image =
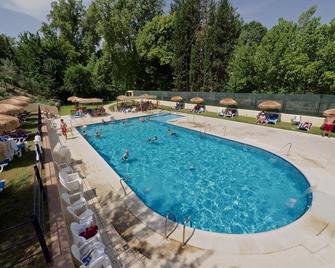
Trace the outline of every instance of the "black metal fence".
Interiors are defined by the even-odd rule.
[[[185,102],[189,102],[190,99],[196,96],[204,98],[207,105],[212,105],[219,106],[219,101],[224,98],[234,98],[238,103],[238,107],[242,109],[258,110],[257,105],[264,100],[274,100],[279,102],[283,105],[281,111],[285,113],[307,115],[318,116],[322,115],[322,111],[335,107],[335,95],[298,94],[263,94],[241,93],[210,92],[186,92],[164,91],[141,91],[137,90],[133,92],[136,95],[147,94],[156,95],[161,100],[170,100],[171,97],[176,95],[184,97]]]
[[[51,263],[51,256],[46,241],[46,236],[47,230],[45,222],[46,215],[45,214],[45,203],[46,193],[38,167],[35,164],[34,169],[33,198],[33,207],[30,218],[23,222],[0,230],[0,237],[7,237],[15,238],[15,243],[11,242],[7,243],[6,247],[1,247],[0,257],[2,260],[0,263],[2,263],[3,267],[12,267],[26,263],[33,257],[42,253],[46,263]],[[36,241],[36,239],[38,240],[41,250],[35,249],[27,253],[26,248],[32,248]],[[16,260],[12,257],[10,256],[16,256]],[[10,253],[16,251],[14,255]],[[22,256],[19,256],[22,251]]]

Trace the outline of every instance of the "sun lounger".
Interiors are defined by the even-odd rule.
[[[292,124],[299,125],[301,121],[301,115],[296,115],[292,118],[291,119]]]
[[[101,241],[101,237],[99,231],[93,236],[87,239],[79,234],[83,233],[86,229],[86,228],[91,226],[92,225],[88,225],[76,223],[72,222],[74,223],[71,223],[70,228],[73,240],[73,242],[76,246],[80,246],[86,243],[100,242]]]
[[[276,124],[277,123],[279,119],[279,115],[277,114],[270,114],[267,119],[267,123],[274,124]]]
[[[306,131],[309,131],[311,129],[312,125],[312,123],[308,122],[302,122],[298,125],[298,129]]]

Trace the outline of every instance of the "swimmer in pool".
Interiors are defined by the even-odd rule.
[[[123,155],[121,159],[124,161],[127,161],[129,157],[129,153],[127,149],[126,149],[124,154]]]
[[[102,137],[101,136],[101,134],[99,130],[97,129],[95,133],[95,137],[98,138]]]
[[[83,136],[86,136],[87,134],[86,129],[84,129],[82,133],[83,133]]]
[[[149,138],[148,141],[149,142],[151,143],[152,142],[158,141],[158,137],[156,136]]]
[[[176,136],[177,134],[170,129],[168,129],[168,135],[172,136]]]

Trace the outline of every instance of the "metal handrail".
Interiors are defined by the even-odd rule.
[[[193,228],[193,223],[192,225],[191,217],[189,216],[184,219],[183,229],[183,233],[182,248],[184,248],[185,247],[187,243],[190,239],[194,232],[195,228],[194,229],[192,235],[186,240],[185,241],[185,236],[186,224],[189,223],[191,228]]]
[[[166,240],[168,238],[167,229],[167,223],[169,219],[169,215],[173,216],[173,218],[175,222],[177,221],[175,215],[170,211],[169,211],[166,216],[165,219],[165,224],[164,228],[165,232],[165,236],[164,236]]]
[[[123,189],[125,196],[127,195],[126,189],[125,188],[122,182],[125,182],[124,178],[120,178],[120,183]]]
[[[223,128],[223,136],[226,136],[227,127],[225,125]]]
[[[289,145],[288,152],[287,150],[286,156],[289,156],[289,154],[293,144],[290,142],[288,143],[281,148],[282,149],[283,149]]]

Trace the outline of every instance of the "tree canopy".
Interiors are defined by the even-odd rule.
[[[47,19],[37,33],[23,32],[16,39],[0,34],[0,79],[21,86],[34,94],[65,100],[69,95],[94,96],[111,99],[129,89],[151,90],[199,91],[261,92],[268,93],[304,93],[335,94],[335,19],[323,25],[320,18],[315,16],[318,6],[313,6],[302,12],[297,21],[289,21],[282,18],[270,29],[255,21],[245,23],[229,0],[173,0],[169,15],[163,12],[164,0],[94,0],[86,7],[81,0],[57,0],[52,3]]]

